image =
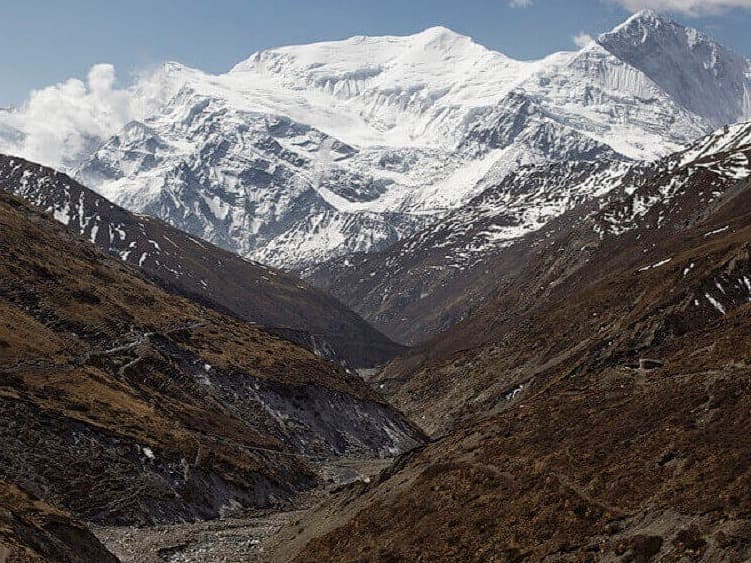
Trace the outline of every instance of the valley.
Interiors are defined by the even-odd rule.
[[[300,496],[288,510],[268,510],[211,521],[167,526],[145,529],[114,527],[93,530],[99,539],[124,563],[200,562],[284,560],[301,548],[302,538],[320,533],[319,524],[312,515],[336,490],[356,482],[370,481],[391,464],[392,460],[339,459],[328,462],[315,462],[314,467],[326,485]],[[289,542],[290,534],[300,539]]]
[[[95,111],[80,102],[87,129],[48,131],[36,120],[32,104],[0,111],[0,533],[0,561],[87,563],[521,561],[736,562],[751,560],[751,402],[751,62],[702,33],[653,10],[642,10],[604,34],[577,41],[577,48],[535,60],[516,60],[442,26],[403,36],[368,36],[262,50],[218,75],[166,62],[120,90],[108,65],[96,65],[89,77]],[[60,84],[35,95],[55,97]]]
[[[357,379],[299,346],[247,324],[167,293],[139,276],[136,270],[97,251],[94,246],[12,196],[0,195],[0,224],[4,256],[2,295],[3,324],[0,331],[0,356],[3,366],[0,416],[3,421],[2,478],[70,510],[76,516],[98,524],[143,525],[216,517],[233,506],[266,507],[278,505],[319,483],[306,458],[348,455],[386,456],[410,449],[423,440],[421,433]]]

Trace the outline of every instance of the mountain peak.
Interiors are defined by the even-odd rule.
[[[667,19],[662,16],[660,16],[656,10],[652,9],[642,9],[631,16],[627,21],[649,21],[662,20]]]
[[[746,59],[721,46],[705,33],[673,21],[652,10],[646,10],[637,13],[610,32],[601,35],[596,42],[619,59],[642,72],[687,110],[708,118],[712,127],[717,127],[748,117],[749,110],[747,98],[750,85],[747,76],[750,64]]]
[[[401,38],[409,48],[416,49],[424,49],[457,53],[462,52],[471,52],[484,51],[487,49],[479,45],[470,37],[456,32],[444,26],[437,26],[428,28],[421,32],[414,35]]]
[[[417,34],[415,36],[423,37],[430,40],[435,39],[460,39],[469,40],[470,38],[444,26],[432,26]]]
[[[441,25],[436,26],[432,26],[427,28],[419,33],[423,34],[427,34],[436,35],[445,34],[460,35],[449,28]]]
[[[353,42],[370,41],[389,41],[418,42],[422,41],[429,42],[435,40],[448,40],[455,41],[459,40],[472,41],[470,37],[457,32],[443,25],[436,25],[411,34],[399,35],[359,35],[340,41],[323,42],[330,44],[345,44]]]
[[[643,43],[649,34],[662,28],[667,30],[672,27],[683,27],[652,9],[646,9],[635,13],[622,23],[613,28],[611,31],[600,35],[599,40],[601,42],[615,36],[628,37],[639,37]]]

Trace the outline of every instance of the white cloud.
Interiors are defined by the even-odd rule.
[[[704,15],[720,14],[734,8],[751,9],[751,0],[609,0],[613,3],[616,3],[633,12],[648,9],[652,9],[657,11],[674,12],[696,17]],[[534,0],[508,0],[508,6],[515,8],[525,8],[533,5]]]
[[[97,64],[90,69],[86,83],[78,79],[70,79],[56,85],[33,91],[27,100],[18,110],[0,113],[0,130],[19,132],[20,138],[11,143],[6,140],[2,145],[2,150],[54,167],[64,168],[70,159],[80,155],[92,144],[115,133],[135,117],[130,95],[127,90],[114,89],[115,78],[115,68],[109,64]]]
[[[713,14],[718,14],[733,8],[740,8],[751,9],[751,0],[611,0],[627,9],[634,12],[644,9],[653,9],[659,11],[666,11],[680,13],[691,16],[697,16]]]
[[[581,49],[585,47],[594,41],[593,37],[591,35],[582,32],[577,34],[572,37],[574,44]]]

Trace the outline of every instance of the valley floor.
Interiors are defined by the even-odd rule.
[[[357,482],[368,482],[393,463],[395,459],[361,459],[353,458],[321,462],[316,467],[323,483],[320,487],[298,497],[290,508],[255,511],[218,520],[142,528],[134,527],[93,527],[92,531],[104,545],[124,563],[215,563],[232,561],[255,562],[289,561],[305,545],[305,541],[289,541],[289,538],[317,535],[317,530],[305,528],[316,527],[308,516],[326,502],[336,489]]]

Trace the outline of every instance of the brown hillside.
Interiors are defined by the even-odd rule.
[[[0,195],[0,407],[0,478],[19,485],[43,499],[91,521],[142,523],[216,517],[224,505],[266,506],[280,502],[316,483],[304,456],[377,455],[412,447],[420,436],[396,411],[385,406],[361,381],[288,341],[170,294],[141,278],[134,268],[101,254],[95,247],[11,196]]]

